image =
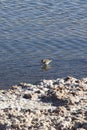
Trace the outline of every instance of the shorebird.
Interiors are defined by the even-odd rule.
[[[43,59],[40,61],[44,64],[42,65],[47,65],[51,62],[53,61],[49,59]]]

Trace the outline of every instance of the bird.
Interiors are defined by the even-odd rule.
[[[44,64],[42,65],[47,65],[51,62],[53,61],[49,59],[43,59],[40,61]]]

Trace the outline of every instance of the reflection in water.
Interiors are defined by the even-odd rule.
[[[40,68],[45,71],[46,71],[52,68],[51,65],[45,65],[45,64]]]

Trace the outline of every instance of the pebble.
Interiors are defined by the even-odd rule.
[[[23,96],[23,98],[27,99],[31,99],[32,97],[33,96],[29,93],[25,93]]]

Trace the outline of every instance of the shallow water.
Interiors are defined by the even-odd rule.
[[[44,1],[38,0],[33,1],[31,0],[11,0],[13,1],[5,0],[1,0],[0,3],[0,88],[9,88],[9,86],[20,83],[21,82],[28,82],[33,83],[37,82],[42,79],[55,79],[59,77],[64,77],[68,75],[73,76],[77,78],[87,77],[87,21],[87,1],[85,0],[84,1],[80,0],[65,0],[49,0],[42,0]],[[53,61],[48,68],[46,68],[42,67],[40,60],[44,58],[49,58],[53,60]]]

